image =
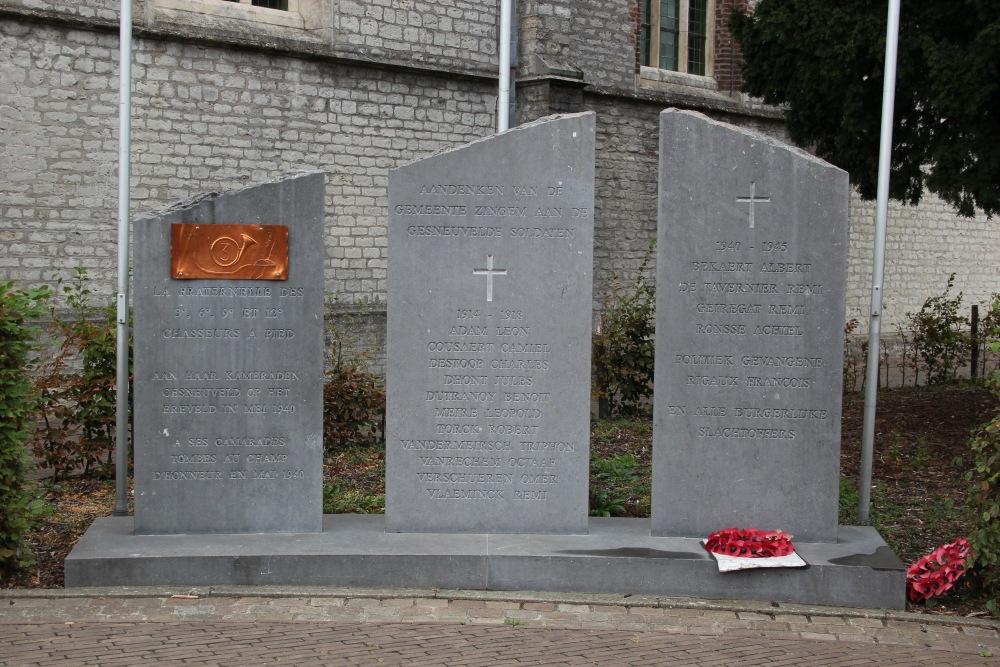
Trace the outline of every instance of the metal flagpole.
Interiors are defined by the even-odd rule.
[[[131,0],[122,0],[120,16],[120,61],[118,223],[117,340],[116,415],[115,461],[116,465],[116,492],[113,516],[128,516],[128,471],[129,451],[128,446],[129,424],[128,408],[129,402],[129,324],[128,320],[129,268],[130,156],[131,104],[132,20]]]
[[[499,89],[497,115],[497,134],[506,131],[509,127],[510,79],[511,6],[511,0],[501,0],[500,4]]]
[[[885,67],[877,197],[877,208],[872,280],[872,289],[864,409],[858,516],[858,523],[867,524],[870,520],[870,507],[874,442],[874,426],[879,378],[880,337],[888,203],[896,72],[900,0],[890,0],[886,38]]]

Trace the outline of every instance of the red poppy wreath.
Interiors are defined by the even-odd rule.
[[[738,528],[727,528],[710,534],[705,544],[705,548],[711,552],[728,556],[746,558],[762,558],[788,556],[794,552],[794,547],[791,541],[791,536],[780,531],[765,531],[753,528],[742,529]]]
[[[966,569],[966,561],[971,557],[973,552],[967,538],[960,538],[954,542],[937,548],[929,555],[923,557],[907,569],[907,593],[910,600],[916,602],[927,600],[950,589]]]

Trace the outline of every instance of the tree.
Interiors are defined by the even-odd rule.
[[[973,216],[977,207],[991,217],[1000,211],[1000,3],[995,0],[905,0],[901,5],[890,197],[915,205],[926,188],[954,206],[963,216]],[[876,198],[887,10],[887,3],[864,0],[760,0],[750,14],[735,10],[729,24],[742,52],[743,90],[769,104],[786,106],[788,131],[791,139],[849,172],[864,199]]]

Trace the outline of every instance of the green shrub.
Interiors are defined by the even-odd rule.
[[[29,324],[45,313],[44,302],[51,296],[47,288],[21,290],[8,283],[0,283],[0,573],[7,573],[31,563],[33,559],[25,543],[26,535],[34,520],[47,509],[26,478],[31,464],[25,447],[32,417],[37,407],[37,398],[30,375],[32,369],[31,354],[37,340],[37,330]]]
[[[986,353],[993,357],[993,371],[1000,371],[1000,359],[997,358],[997,354],[1000,349],[1000,294],[992,293],[989,304],[979,322],[978,344],[980,353],[980,362],[979,366],[982,377],[987,377],[989,372],[989,361]]]
[[[1000,614],[1000,532],[1000,411],[975,431],[970,441],[973,458],[973,467],[965,476],[966,480],[972,482],[970,500],[975,523],[969,539],[973,549],[973,570],[988,598],[986,606],[994,614]],[[1000,325],[996,325],[988,332],[992,339],[991,348],[994,353],[1000,352]],[[989,381],[994,392],[1000,398],[1000,371],[995,371]]]
[[[384,440],[386,397],[384,382],[378,375],[370,370],[370,352],[357,350],[357,342],[352,339],[348,330],[353,320],[351,315],[345,327],[335,325],[329,328],[331,358],[331,367],[326,374],[324,385],[323,417],[324,421],[324,450],[328,453],[343,447],[375,447]]]
[[[626,512],[625,503],[625,499],[612,495],[607,489],[591,486],[589,490],[589,516],[601,517],[624,516]]]
[[[600,404],[600,417],[605,418],[615,415],[633,416],[648,413],[650,409],[649,398],[652,394],[655,351],[653,337],[655,330],[655,286],[647,281],[645,273],[655,248],[652,242],[632,287],[627,291],[622,285],[617,275],[613,275],[611,285],[606,293],[600,323],[592,338],[593,392]]]
[[[384,387],[378,377],[349,360],[340,362],[327,374],[324,386],[323,416],[324,420],[324,449],[329,451],[338,447],[374,446],[380,443],[384,437],[385,402],[386,398]]]
[[[970,538],[974,553],[974,571],[981,581],[983,590],[989,597],[988,607],[994,615],[1000,612],[997,605],[1000,594],[1000,413],[976,432],[970,442],[974,458],[973,470],[966,473],[966,479],[973,482],[970,499],[974,512],[975,523]]]
[[[959,367],[965,364],[971,350],[968,319],[960,314],[963,296],[960,291],[955,297],[948,297],[954,283],[955,274],[951,273],[945,291],[940,295],[928,298],[918,313],[908,313],[907,317],[912,334],[912,343],[924,366],[928,386],[945,384],[955,378]]]
[[[54,481],[81,467],[86,474],[110,467],[115,444],[116,416],[117,318],[115,304],[99,306],[92,303],[86,268],[77,268],[71,281],[58,280],[69,308],[68,316],[63,316],[53,308],[50,333],[57,346],[52,355],[39,367],[36,384],[41,396],[43,421],[33,440],[35,454],[41,459],[41,466],[52,469]]]

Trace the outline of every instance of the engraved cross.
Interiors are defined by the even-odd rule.
[[[749,197],[737,197],[736,201],[740,203],[749,203],[749,227],[752,229],[755,225],[755,203],[770,203],[770,197],[756,197],[756,186],[755,182],[751,182],[751,191]]]
[[[473,275],[485,275],[487,278],[487,302],[493,302],[493,276],[507,276],[507,269],[494,269],[494,255],[487,255],[486,269],[473,269]]]

